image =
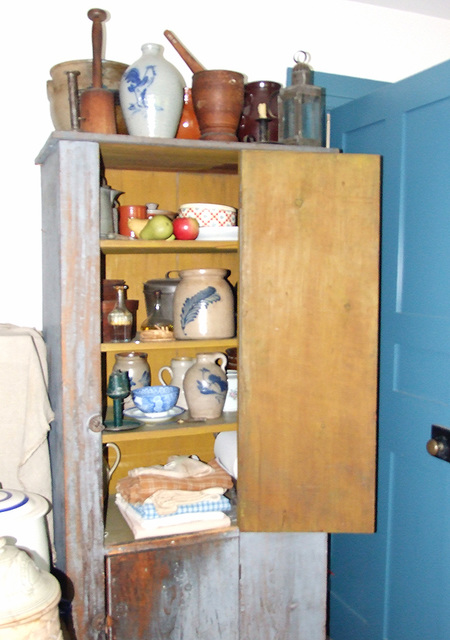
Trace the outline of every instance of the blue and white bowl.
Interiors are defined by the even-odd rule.
[[[173,408],[175,405],[179,395],[179,387],[168,385],[157,385],[155,386],[147,386],[136,389],[132,391],[132,396],[136,407],[138,407],[143,413],[158,413],[167,411]]]

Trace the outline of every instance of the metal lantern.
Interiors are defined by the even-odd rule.
[[[292,72],[292,85],[280,90],[278,98],[279,126],[279,142],[287,144],[322,146],[323,134],[323,116],[324,110],[323,89],[312,84],[312,70],[308,63],[310,59],[310,54],[304,51],[299,51],[294,56],[295,65]]]

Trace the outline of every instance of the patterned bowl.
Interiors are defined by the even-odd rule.
[[[224,227],[235,226],[237,222],[237,212],[235,208],[226,205],[207,203],[186,203],[179,206],[179,216],[184,218],[189,217],[197,219],[201,227]]]
[[[168,385],[157,385],[155,386],[147,386],[133,390],[132,395],[135,405],[144,413],[159,413],[167,411],[173,408],[175,405],[179,395],[179,387]]]

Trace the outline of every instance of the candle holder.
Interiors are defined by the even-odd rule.
[[[113,400],[113,420],[105,420],[104,423],[107,430],[121,430],[133,428],[139,426],[139,422],[132,420],[123,418],[123,400],[130,394],[130,384],[128,374],[126,371],[117,370],[112,372],[109,378],[107,390],[107,396]]]
[[[266,143],[270,142],[269,135],[269,124],[272,119],[268,117],[262,117],[256,119],[258,123],[258,138],[257,142]]]

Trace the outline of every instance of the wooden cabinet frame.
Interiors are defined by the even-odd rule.
[[[321,586],[314,604],[323,610],[318,626],[321,635],[325,613],[326,541],[323,531],[373,531],[374,519],[378,339],[379,157],[342,154],[331,151],[271,145],[207,143],[178,140],[159,140],[69,132],[54,132],[36,161],[42,165],[43,222],[44,335],[48,348],[51,400],[55,415],[50,437],[53,483],[57,567],[67,579],[67,593],[73,593],[73,617],[79,640],[97,639],[107,625],[110,638],[123,639],[119,628],[107,624],[105,594],[111,616],[118,605],[113,581],[133,567],[140,554],[164,572],[157,551],[190,549],[195,556],[213,544],[225,558],[229,549],[236,547],[236,589],[235,622],[223,640],[251,637],[245,627],[258,615],[261,629],[257,637],[270,639],[277,628],[284,628],[285,640],[322,637],[295,620],[287,623],[289,607],[300,593],[308,609],[307,594],[296,578],[303,572],[314,571]],[[206,175],[229,201],[231,191],[238,194],[240,236],[239,285],[239,434],[238,527],[224,533],[199,536],[194,546],[190,537],[171,540],[126,542],[110,546],[104,540],[102,492],[102,400],[101,395],[99,201],[100,156],[109,173],[129,171],[137,195],[144,176],[158,174],[162,182],[175,180],[185,194],[198,192]],[[275,562],[285,570],[285,606],[275,618],[259,590],[274,573]],[[103,254],[121,255],[114,241],[101,241]],[[166,209],[179,206],[176,192],[164,204]],[[178,251],[177,245],[158,252]],[[142,246],[143,256],[154,250]],[[176,633],[160,637],[177,639]],[[190,247],[179,248],[188,256]],[[217,252],[228,250],[224,243]]]

